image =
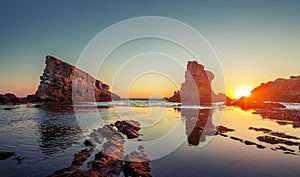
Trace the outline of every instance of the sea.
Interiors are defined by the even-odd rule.
[[[183,106],[179,103],[169,103],[162,99],[124,99],[119,101],[90,103],[78,103],[71,105],[59,104],[43,105],[35,104],[13,105],[0,105],[0,151],[15,152],[16,155],[4,160],[0,160],[0,177],[40,177],[47,176],[58,170],[70,166],[74,155],[79,151],[86,148],[84,141],[91,138],[93,132],[105,125],[110,125],[119,120],[135,120],[139,122],[141,127],[139,138],[129,139],[124,136],[125,141],[124,145],[125,153],[128,154],[134,151],[139,151],[142,147],[143,151],[150,159],[151,172],[153,176],[162,177],[177,176],[181,177],[214,176],[276,176],[280,177],[285,176],[300,177],[300,120],[292,117],[273,118],[276,113],[260,115],[253,110],[242,110],[237,107],[226,106],[222,103],[215,103],[211,106]],[[281,103],[287,106],[284,110],[290,110],[293,116],[300,110],[300,103]],[[273,142],[261,141],[260,137],[268,136],[281,141]],[[94,159],[94,154],[79,168],[88,170],[88,162]],[[95,147],[94,153],[100,152],[103,144],[98,142]],[[220,133],[217,132],[220,126],[234,130]],[[119,176],[124,176],[122,172]]]

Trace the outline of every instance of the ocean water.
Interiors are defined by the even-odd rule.
[[[245,111],[235,107],[227,107],[220,102],[209,107],[191,106],[182,106],[177,103],[168,103],[163,100],[154,100],[137,99],[133,100],[125,100],[103,103],[80,103],[73,105],[56,105],[38,106],[34,105],[0,106],[0,151],[14,151],[16,156],[0,161],[0,176],[6,177],[37,176],[37,177],[50,175],[55,171],[69,166],[75,153],[86,148],[82,143],[90,137],[91,133],[104,125],[110,124],[120,120],[136,120],[140,122],[142,129],[140,130],[141,136],[137,139],[125,140],[125,153],[137,151],[139,146],[143,146],[146,155],[150,158],[151,174],[155,176],[259,176],[300,176],[300,120],[293,118],[275,119],[271,116],[263,116],[259,114],[253,114],[254,110]],[[287,143],[272,144],[258,140],[262,136],[269,136],[288,141]],[[227,136],[214,135],[218,126],[222,125],[235,131],[223,133]],[[291,116],[296,115],[294,111],[300,110],[300,105],[295,103],[284,103],[288,110],[294,110]],[[265,128],[270,132],[256,131],[250,128]],[[101,144],[97,144],[97,150],[102,148]],[[80,168],[87,169],[86,163]],[[247,145],[246,141],[256,144]],[[87,161],[93,160],[92,156]],[[258,144],[265,148],[259,148]],[[279,136],[283,134],[288,136]]]

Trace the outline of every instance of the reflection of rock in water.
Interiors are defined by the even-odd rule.
[[[41,137],[40,142],[40,146],[43,153],[47,155],[55,153],[61,150],[66,149],[79,139],[82,131],[78,125],[76,118],[72,110],[69,105],[48,104],[41,107],[45,112],[44,116],[41,120],[39,127],[40,135]]]
[[[186,120],[186,133],[188,137],[188,140],[189,144],[198,146],[200,142],[204,142],[206,139],[206,135],[210,135],[216,133],[212,130],[214,130],[214,126],[212,123],[212,110],[210,109],[181,109],[181,114]]]

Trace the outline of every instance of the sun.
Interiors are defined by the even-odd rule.
[[[251,94],[251,90],[252,92],[253,88],[249,86],[241,86],[243,87],[239,87],[235,92],[236,99],[237,98],[239,98],[244,97],[242,96],[249,97]]]

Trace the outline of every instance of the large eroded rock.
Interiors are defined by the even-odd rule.
[[[74,101],[79,102],[110,101],[113,99],[119,99],[120,97],[115,94],[109,93],[109,86],[94,78],[87,73],[71,65],[51,56],[46,56],[46,67],[44,70],[43,75],[39,78],[41,79],[40,84],[37,91],[36,90],[36,95],[42,99],[57,102],[70,102]]]
[[[204,70],[204,66],[195,61],[189,61],[187,65],[187,69],[185,73],[185,79],[184,83],[182,83],[180,91],[176,91],[172,97],[168,98],[166,98],[167,101],[174,102],[180,102],[184,105],[210,105],[212,100],[212,95],[211,82],[214,78],[214,74],[212,72]]]
[[[181,102],[184,105],[208,105],[210,104],[212,100],[212,96],[211,81],[212,81],[214,77],[213,73],[209,71],[205,71],[203,65],[199,64],[195,61],[189,61],[187,65],[187,70],[185,73],[185,81],[182,85],[180,90]]]

